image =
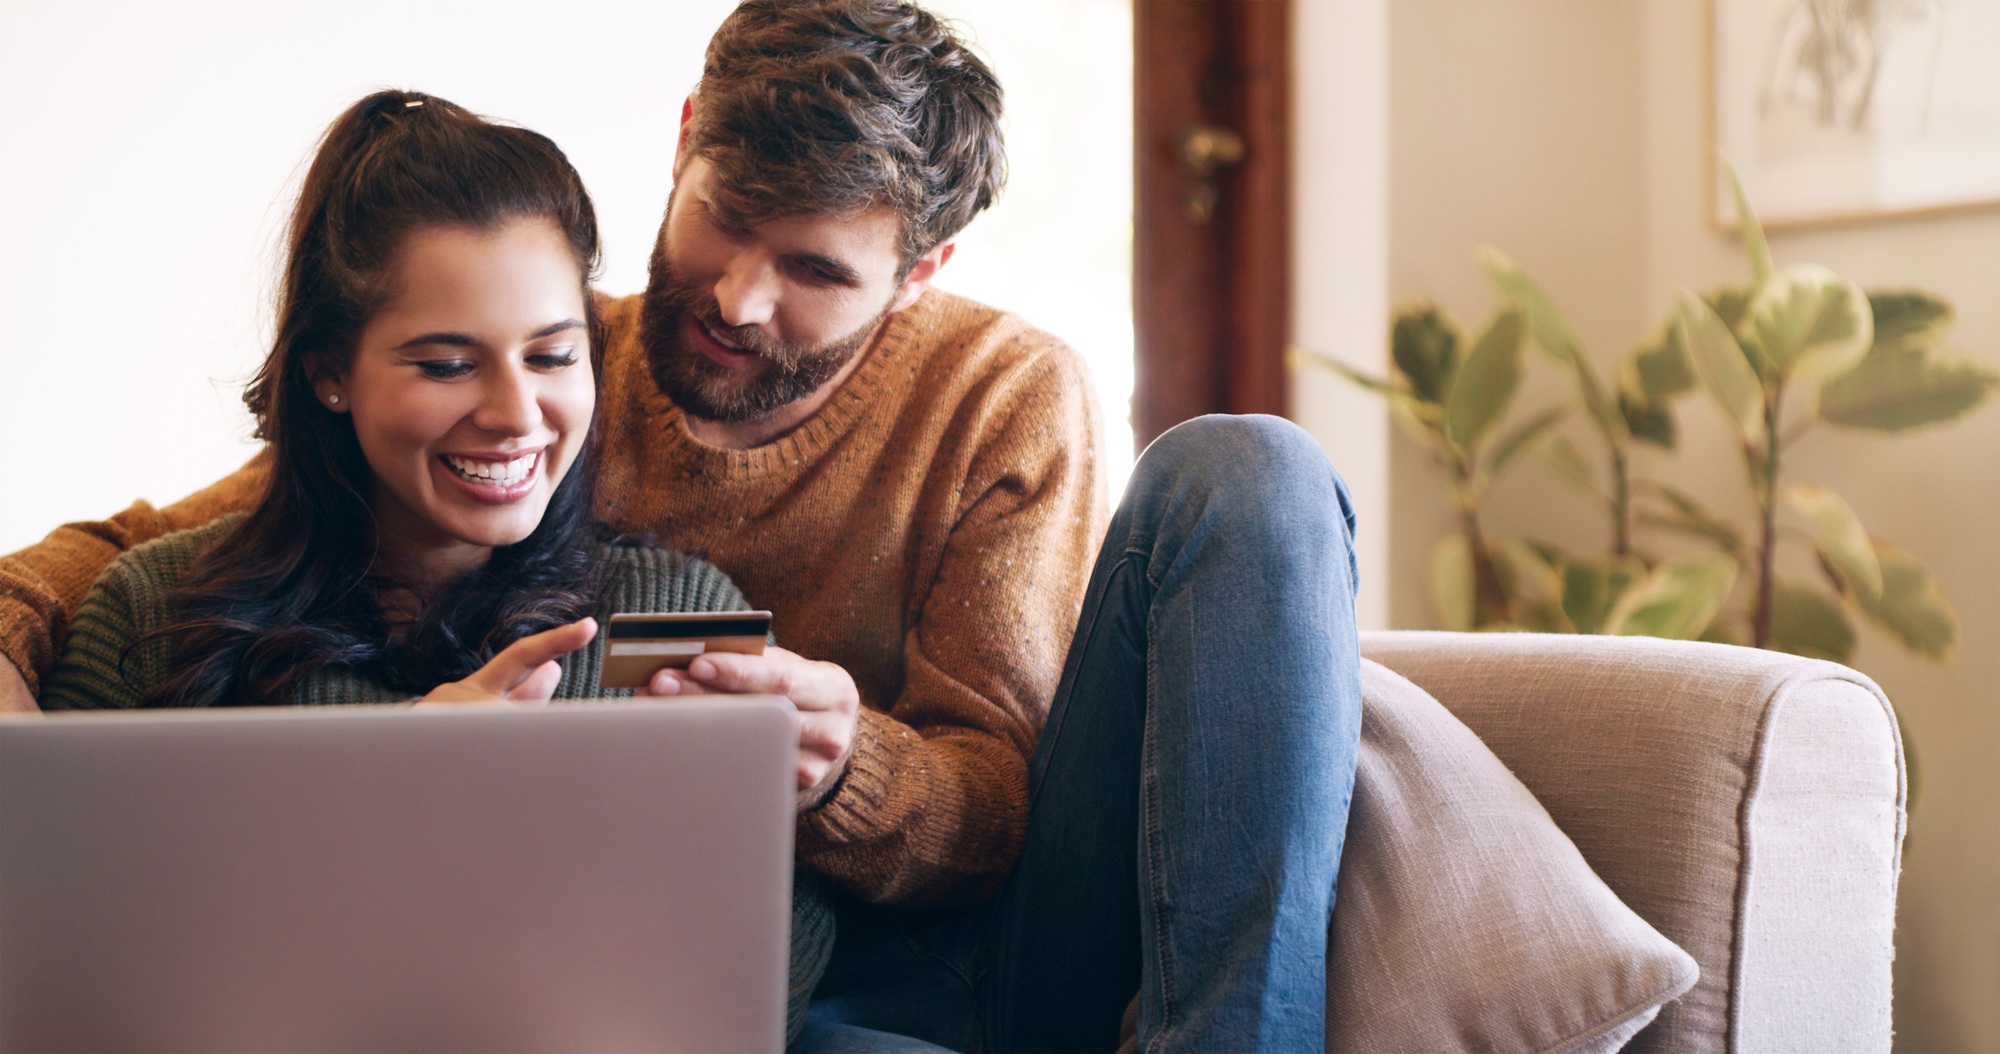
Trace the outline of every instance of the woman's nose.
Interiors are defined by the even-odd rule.
[[[542,420],[536,389],[536,381],[523,370],[499,370],[489,376],[479,405],[475,411],[473,423],[483,430],[503,435],[520,436],[532,433]]]

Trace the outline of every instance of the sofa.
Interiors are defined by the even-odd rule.
[[[1328,1050],[1833,1051],[1889,1049],[1894,908],[1905,817],[1905,770],[1895,715],[1880,689],[1864,675],[1834,663],[1723,645],[1642,638],[1412,632],[1363,633],[1365,729],[1328,956]]]

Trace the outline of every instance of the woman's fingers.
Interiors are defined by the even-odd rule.
[[[597,628],[595,620],[587,617],[573,623],[557,627],[521,638],[497,654],[483,667],[466,679],[478,687],[499,696],[510,698],[517,689],[525,688],[528,680],[559,657],[586,645],[594,638]],[[555,684],[550,684],[548,690],[552,692]]]
[[[523,637],[498,653],[486,664],[463,680],[440,686],[424,698],[426,702],[527,701],[547,701],[560,683],[562,671],[557,659],[590,643],[598,629],[595,619],[586,617],[575,622]]]
[[[558,663],[550,661],[531,672],[525,679],[508,693],[508,699],[517,702],[546,702],[551,698],[561,679],[562,669]]]

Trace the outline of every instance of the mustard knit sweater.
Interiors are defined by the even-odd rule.
[[[679,411],[652,384],[639,339],[637,296],[602,304],[610,332],[599,408],[605,439],[599,517],[621,531],[653,534],[676,548],[701,553],[729,574],[753,604],[774,611],[774,634],[795,652],[843,665],[857,681],[864,706],[848,771],[831,797],[800,818],[800,858],[867,900],[914,905],[965,904],[991,896],[1013,867],[1027,823],[1027,760],[1050,704],[1106,516],[1095,452],[1100,426],[1080,361],[1065,345],[1011,316],[935,290],[888,319],[866,359],[821,412],[786,437],[746,452],[712,448],[692,438]],[[67,622],[97,574],[127,547],[253,504],[268,470],[261,456],[225,480],[164,510],[140,502],[105,522],[70,525],[0,562],[0,648],[33,684],[52,664]]]

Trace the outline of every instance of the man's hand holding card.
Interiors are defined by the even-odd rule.
[[[799,715],[799,747],[796,767],[799,811],[803,812],[821,803],[831,794],[845,770],[855,735],[859,706],[858,690],[850,673],[835,663],[812,660],[765,642],[770,617],[768,611],[611,616],[603,678],[604,687],[641,687],[641,695],[666,696],[718,693],[779,695],[790,699]],[[643,670],[640,682],[629,681],[633,670]]]

